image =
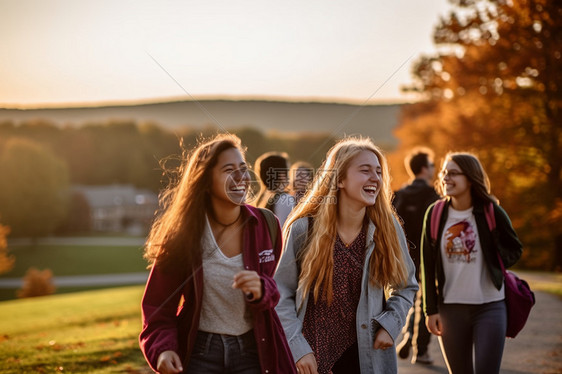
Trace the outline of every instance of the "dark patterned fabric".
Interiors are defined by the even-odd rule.
[[[320,298],[315,304],[312,290],[310,295],[303,324],[303,333],[314,352],[318,365],[318,374],[328,374],[336,361],[340,358],[343,353],[357,341],[356,322],[356,312],[361,292],[361,281],[365,256],[366,236],[364,228],[354,241],[347,248],[338,235],[335,242],[334,255],[333,296],[332,304],[328,305],[326,298]]]

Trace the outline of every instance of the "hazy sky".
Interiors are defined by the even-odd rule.
[[[210,0],[198,1],[98,0],[94,1],[62,0],[0,0],[0,107],[37,106],[42,104],[85,103],[196,97],[259,97],[359,101],[404,101],[409,99],[400,92],[400,86],[409,83],[412,63],[420,54],[434,52],[431,36],[440,16],[445,15],[449,7],[446,0],[384,0],[228,1]]]

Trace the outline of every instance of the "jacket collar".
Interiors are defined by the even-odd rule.
[[[425,179],[419,178],[415,178],[412,182],[411,185],[427,186],[431,187],[430,186]]]
[[[259,222],[258,214],[260,214],[259,209],[249,205],[245,204],[241,206],[243,218],[245,222],[249,222],[253,224],[255,224]]]
[[[484,205],[479,199],[475,199],[474,196],[472,199],[473,213],[484,213]],[[452,202],[451,198],[450,197],[446,197],[446,207],[447,207],[451,206]]]

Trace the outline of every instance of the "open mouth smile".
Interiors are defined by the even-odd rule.
[[[377,186],[366,186],[362,189],[368,194],[371,195],[375,195],[377,192]]]

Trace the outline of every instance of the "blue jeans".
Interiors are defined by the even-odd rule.
[[[248,332],[239,336],[216,334],[198,331],[194,346],[187,369],[186,373],[218,373],[247,374],[260,374],[261,372],[257,347],[253,331],[252,329]]]
[[[443,334],[438,338],[450,373],[459,374],[484,374],[499,373],[501,364],[505,340],[507,320],[507,314],[505,300],[478,305],[456,304],[440,304],[439,312],[443,325]]]

